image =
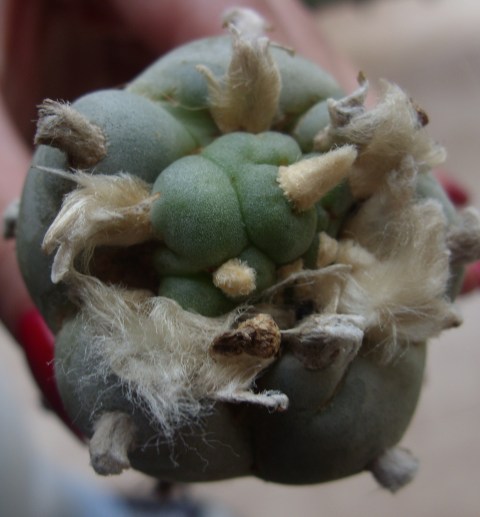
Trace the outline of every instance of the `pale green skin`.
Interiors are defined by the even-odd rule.
[[[289,410],[280,414],[273,414],[266,409],[245,405],[216,404],[214,413],[203,420],[200,425],[184,431],[173,447],[151,439],[155,434],[144,414],[127,404],[114,374],[103,383],[88,384],[89,374],[95,367],[95,357],[88,357],[89,342],[84,342],[80,322],[73,320],[64,326],[58,337],[58,368],[56,376],[65,403],[76,424],[89,436],[92,432],[90,411],[121,410],[135,415],[135,421],[140,428],[139,443],[150,443],[146,448],[139,448],[129,456],[133,467],[163,480],[190,482],[215,480],[252,475],[271,481],[289,484],[306,484],[322,482],[354,474],[366,469],[371,461],[399,442],[413,414],[422,385],[425,356],[425,346],[411,347],[400,359],[386,366],[379,363],[372,354],[354,360],[346,376],[341,380],[335,366],[316,371],[308,370],[292,355],[286,353],[258,382],[258,389],[279,389],[289,396]]]
[[[230,40],[226,36],[202,40],[179,48],[161,59],[132,82],[125,91],[107,90],[87,95],[74,103],[74,107],[103,129],[108,141],[108,155],[92,169],[93,173],[114,174],[124,170],[153,183],[162,170],[182,156],[193,154],[220,135],[209,113],[205,78],[194,68],[199,64],[209,66],[212,71],[221,75],[228,65],[230,54]],[[38,170],[37,166],[68,170],[68,163],[63,153],[49,146],[39,146],[34,156],[31,169],[28,175],[22,199],[17,245],[20,266],[31,295],[51,328],[55,331],[59,329],[65,316],[75,312],[68,299],[63,285],[54,286],[50,281],[51,257],[45,256],[40,249],[44,234],[60,208],[63,195],[74,187],[74,183],[63,180]],[[319,119],[317,127],[313,124],[309,114],[325,104],[325,98],[340,96],[340,88],[329,75],[311,63],[297,56],[293,58],[285,51],[273,47],[272,51],[279,65],[282,78],[280,109],[284,115],[278,123],[278,129],[290,129],[304,152],[310,152],[314,134],[327,122],[325,117]]]
[[[270,133],[256,136],[242,134],[228,135],[208,146],[219,135],[207,108],[207,92],[205,80],[194,67],[201,63],[220,76],[225,71],[231,52],[228,38],[210,38],[181,47],[158,61],[130,84],[125,91],[109,90],[88,95],[75,102],[74,107],[102,128],[107,137],[108,154],[91,172],[109,174],[127,171],[155,185],[152,189],[172,194],[158,202],[152,212],[153,227],[167,244],[155,254],[154,265],[161,274],[159,294],[174,297],[188,309],[208,306],[207,315],[215,315],[231,308],[211,285],[205,271],[232,257],[241,257],[260,271],[260,291],[272,284],[276,267],[303,255],[307,265],[313,261],[316,231],[326,229],[334,235],[352,204],[348,189],[341,185],[316,207],[300,216],[293,213],[278,188],[272,184],[277,166],[292,163],[311,151],[312,137],[327,123],[325,98],[341,94],[335,82],[315,65],[278,49],[272,49],[282,76],[280,111],[283,116]],[[358,355],[343,378],[334,367],[310,372],[287,351],[258,381],[258,389],[279,389],[290,397],[289,411],[274,415],[264,409],[243,405],[216,404],[214,413],[205,417],[197,429],[182,431],[173,448],[155,442],[130,454],[133,467],[165,480],[198,481],[253,475],[272,481],[293,484],[321,482],[361,472],[384,451],[399,442],[414,412],[423,379],[425,346],[411,346],[400,359],[385,367],[373,354]],[[42,238],[61,205],[62,196],[75,184],[39,170],[38,166],[65,169],[69,166],[63,152],[41,145],[35,154],[22,199],[17,242],[19,263],[32,296],[52,330],[57,333],[56,347],[57,381],[65,406],[75,425],[88,436],[92,435],[93,413],[118,410],[132,414],[140,430],[139,444],[151,438],[155,431],[148,425],[148,416],[126,402],[116,376],[90,384],[85,381],[93,366],[76,314],[78,308],[69,300],[66,287],[50,283],[51,258],[39,251]],[[188,208],[194,198],[202,214],[198,196],[206,203],[201,226],[208,229],[209,241],[195,239],[186,225],[175,227],[182,198]],[[271,184],[259,192],[275,192],[272,201],[259,203],[256,191],[259,169]],[[197,177],[199,167],[219,192],[202,191],[188,176]],[[207,215],[217,193],[221,200],[223,227]],[[433,180],[427,179],[419,195],[439,197]],[[448,200],[441,199],[452,218]]]

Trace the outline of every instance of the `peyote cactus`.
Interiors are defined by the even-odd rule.
[[[99,474],[115,474],[130,466],[163,480],[200,481],[251,475],[277,482],[293,484],[323,482],[371,469],[380,483],[393,491],[412,479],[417,461],[398,445],[414,411],[422,383],[426,339],[460,323],[452,304],[461,276],[461,265],[480,255],[480,223],[474,211],[457,214],[429,172],[444,159],[444,152],[425,132],[427,117],[397,86],[385,83],[382,99],[370,111],[363,106],[369,84],[360,75],[358,91],[345,97],[333,79],[318,67],[270,41],[264,34],[265,22],[253,11],[236,9],[225,15],[230,35],[193,42],[168,53],[123,89],[93,92],[70,105],[48,100],[41,107],[36,138],[37,148],[23,194],[17,229],[18,257],[28,288],[56,337],[55,365],[58,387],[72,421],[90,441],[91,463]]]

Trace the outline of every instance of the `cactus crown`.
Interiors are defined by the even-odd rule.
[[[58,337],[58,350],[72,341],[89,349],[83,356],[92,368],[87,381],[111,379],[132,408],[140,406],[167,440],[173,441],[177,431],[213,411],[212,401],[247,402],[281,411],[288,407],[288,397],[280,391],[255,392],[252,386],[259,373],[277,360],[281,346],[310,370],[334,369],[332,395],[354,358],[373,349],[387,363],[406,349],[460,323],[452,304],[451,269],[479,255],[480,223],[474,212],[452,216],[443,200],[422,198],[418,184],[430,181],[428,171],[444,159],[444,150],[431,139],[424,128],[426,117],[399,87],[384,82],[381,99],[371,111],[364,108],[368,82],[360,74],[358,90],[340,99],[334,87],[326,88],[335,97],[327,100],[319,94],[300,102],[288,70],[299,61],[288,49],[278,48],[265,34],[266,24],[254,11],[238,9],[227,12],[224,22],[232,40],[226,63],[211,58],[190,65],[175,54],[162,60],[122,92],[103,92],[70,105],[47,100],[42,106],[35,143],[61,149],[68,171],[37,164],[35,170],[68,180],[70,187],[43,238],[43,251],[53,255],[51,282],[66,285],[78,309]],[[102,405],[91,408],[89,420],[99,423],[92,442],[92,462],[99,472],[116,470],[102,464],[105,431],[119,425],[133,435],[136,431],[112,413],[104,414]],[[113,136],[124,118],[101,120],[94,107],[118,97],[121,112],[130,103],[137,110],[120,139]],[[146,252],[153,279],[139,286],[138,280],[150,274],[137,264],[133,281],[120,273],[122,247]],[[165,72],[159,80],[169,86],[162,90],[149,79],[177,59],[179,80],[175,87]],[[98,267],[105,249],[112,251],[106,268]],[[210,43],[225,52],[222,39]],[[195,54],[196,43],[181,52]],[[143,123],[137,126],[134,118],[141,113]],[[69,328],[82,328],[80,338]]]

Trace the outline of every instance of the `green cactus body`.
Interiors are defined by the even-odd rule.
[[[89,170],[94,174],[114,174],[124,170],[154,184],[154,191],[166,180],[160,173],[169,166],[174,168],[166,173],[171,177],[179,157],[192,154],[187,160],[195,160],[197,150],[212,142],[220,135],[209,113],[206,82],[195,67],[199,64],[207,65],[220,75],[225,71],[231,58],[231,46],[229,37],[217,37],[203,40],[178,48],[161,59],[128,85],[125,91],[107,90],[91,93],[75,101],[72,106],[103,130],[108,144],[108,155]],[[50,146],[40,145],[35,154],[25,188],[23,203],[29,207],[21,212],[19,236],[17,241],[19,261],[35,302],[53,329],[57,330],[71,306],[65,294],[64,285],[52,285],[50,278],[51,260],[41,252],[41,240],[60,207],[62,198],[75,184],[37,172],[39,167],[66,170],[70,165],[64,153]],[[263,238],[272,240],[267,225],[271,218],[260,212],[268,186],[257,192],[257,180],[249,184],[250,176],[241,179],[240,175],[255,175],[254,166],[287,163],[299,160],[302,154],[294,140],[284,134],[273,134],[257,137],[270,140],[266,145],[255,144],[256,138],[249,134],[227,135],[220,140],[228,145],[224,151],[214,144],[205,148],[206,157],[213,153],[210,168],[218,161],[223,180],[232,184],[243,180],[245,192],[234,202],[236,210],[240,210],[240,200],[256,205],[256,210],[246,207],[244,217],[263,217],[264,223],[246,223],[251,230],[260,234],[255,238],[270,252],[269,246],[263,244]],[[282,92],[279,104],[279,126],[293,127],[302,114],[329,97],[338,97],[341,90],[331,77],[312,63],[279,49],[272,49],[282,74]],[[291,253],[287,248],[292,244],[297,247],[296,232],[311,233],[313,218],[310,213],[310,228],[304,230],[294,214],[285,210],[286,200],[275,192],[285,213],[277,217],[287,216],[280,224],[291,222],[290,243],[285,230],[283,243],[273,242],[274,246],[286,245],[276,253],[280,258],[274,262],[283,263],[298,256],[297,250]],[[168,248],[158,251],[155,261],[160,272],[168,270],[170,274],[187,271],[191,264],[181,264],[183,258]],[[247,243],[247,238],[238,227],[230,235],[235,251],[241,252]],[[202,250],[188,250],[188,262],[194,261]],[[263,175],[266,182],[274,183],[273,170]],[[312,133],[320,131],[326,122],[321,118]],[[226,258],[231,250],[221,249],[219,255]],[[259,201],[249,197],[249,187],[252,194],[262,197]],[[213,245],[211,241],[207,243],[199,236],[205,247]],[[214,265],[219,262],[209,257],[207,261]],[[227,204],[226,193],[219,193]],[[167,208],[163,204],[153,212]],[[135,113],[135,123],[131,119],[130,113]],[[235,148],[237,144],[243,147],[243,151]],[[223,226],[228,219],[217,222]],[[183,226],[180,235],[189,228]],[[300,246],[310,237],[305,236]],[[289,149],[280,149],[284,143]]]
[[[315,207],[299,214],[292,211],[290,204],[278,187],[277,178],[278,165],[295,163],[302,154],[296,142],[286,135],[271,132],[254,135],[243,133],[233,133],[221,137],[204,149],[200,155],[190,156],[175,162],[159,175],[153,186],[153,192],[160,192],[160,197],[153,207],[151,215],[155,232],[164,243],[165,247],[157,252],[155,260],[157,269],[162,276],[195,274],[218,266],[230,258],[240,256],[247,247],[251,250],[247,255],[246,262],[257,268],[270,270],[260,283],[264,289],[276,283],[272,267],[294,261],[303,255],[312,243],[316,232],[317,220]],[[175,281],[170,277],[169,286]],[[226,307],[231,308],[226,298]],[[191,277],[189,283],[196,281]]]
[[[32,296],[56,337],[56,380],[66,408],[76,426],[89,438],[93,466],[99,473],[116,473],[129,466],[165,480],[200,481],[251,475],[287,484],[323,482],[370,469],[386,486],[373,464],[400,441],[414,411],[422,383],[426,339],[454,322],[447,303],[454,290],[444,240],[445,229],[459,224],[457,215],[422,168],[433,166],[437,155],[418,122],[408,97],[394,89],[390,90],[406,113],[397,151],[382,155],[381,128],[391,101],[369,119],[362,107],[365,85],[346,99],[333,79],[314,64],[270,44],[264,36],[246,37],[229,22],[233,38],[218,37],[192,42],[164,56],[122,90],[106,90],[88,94],[69,106],[46,105],[37,134],[38,145],[24,190],[17,234],[18,260]],[[410,249],[420,254],[419,276],[434,269],[436,277],[428,299],[412,300],[403,294],[418,287],[415,279],[405,288],[395,283],[402,260],[409,269]],[[244,93],[236,93],[239,71],[232,68],[252,57],[261,61],[260,73],[238,85]],[[50,120],[79,134],[75,142],[52,138]],[[405,305],[415,315],[418,306],[434,323],[403,322]],[[418,240],[435,255],[433,259],[418,252]],[[123,443],[119,461],[110,449]],[[370,133],[357,130],[365,118]],[[427,144],[415,148],[418,132]],[[415,224],[424,217],[434,226]],[[383,224],[397,228],[386,235]],[[373,289],[369,281],[379,276]],[[421,154],[428,146],[428,160]]]

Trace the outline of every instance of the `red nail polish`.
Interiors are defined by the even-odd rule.
[[[17,339],[24,350],[30,370],[48,405],[79,438],[82,434],[77,430],[66,413],[57,387],[54,372],[54,346],[55,342],[53,334],[47,326],[37,309],[31,309],[22,315],[20,319],[17,335]]]

